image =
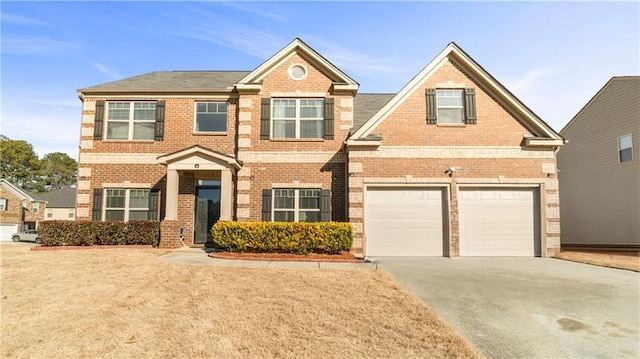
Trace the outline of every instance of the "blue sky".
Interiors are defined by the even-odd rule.
[[[556,130],[560,130],[612,76],[640,74],[640,2],[327,2],[197,2],[193,1],[97,2],[1,1],[1,112],[0,133],[14,139],[22,139],[32,144],[40,157],[50,152],[64,152],[77,159],[80,132],[81,104],[76,94],[77,89],[153,71],[168,70],[252,70],[298,36],[359,83],[361,92],[397,92],[450,42],[455,42],[499,81]]]

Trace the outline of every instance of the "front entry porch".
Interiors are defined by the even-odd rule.
[[[157,161],[167,166],[166,189],[164,194],[165,204],[165,215],[161,222],[160,248],[173,248],[183,246],[204,246],[211,242],[210,228],[218,221],[226,221],[233,220],[233,178],[241,165],[233,157],[199,146],[194,146],[177,152],[159,157]]]

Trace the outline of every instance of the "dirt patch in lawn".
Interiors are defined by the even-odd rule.
[[[1,358],[205,358],[477,358],[481,356],[469,343],[382,271],[281,269],[182,265],[162,260],[155,249],[76,251],[30,251],[29,247],[0,244]]]
[[[232,259],[251,260],[276,261],[302,261],[325,262],[352,262],[356,263],[360,262],[364,262],[364,260],[355,258],[350,252],[342,252],[334,254],[324,254],[312,253],[303,255],[299,254],[285,253],[250,253],[228,252],[213,252],[208,255],[214,258]]]
[[[630,270],[640,272],[640,257],[637,252],[624,252],[602,251],[592,251],[564,250],[554,256],[556,258],[607,267]]]

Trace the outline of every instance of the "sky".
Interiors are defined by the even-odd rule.
[[[0,3],[1,25],[0,133],[12,139],[28,141],[40,158],[51,152],[63,152],[77,160],[80,137],[81,103],[77,95],[78,89],[155,71],[180,70],[253,70],[297,36],[360,84],[359,93],[396,93],[450,43],[454,42],[554,129],[559,132],[612,76],[640,75],[640,2],[562,2],[476,1],[345,2],[331,1],[280,2],[112,1],[4,1]]]

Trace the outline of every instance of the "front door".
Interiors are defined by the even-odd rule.
[[[196,186],[196,198],[195,221],[195,225],[194,232],[195,236],[194,241],[195,244],[204,244],[208,242],[212,242],[211,227],[219,220],[220,214],[220,186],[219,181],[202,181],[203,185]]]

